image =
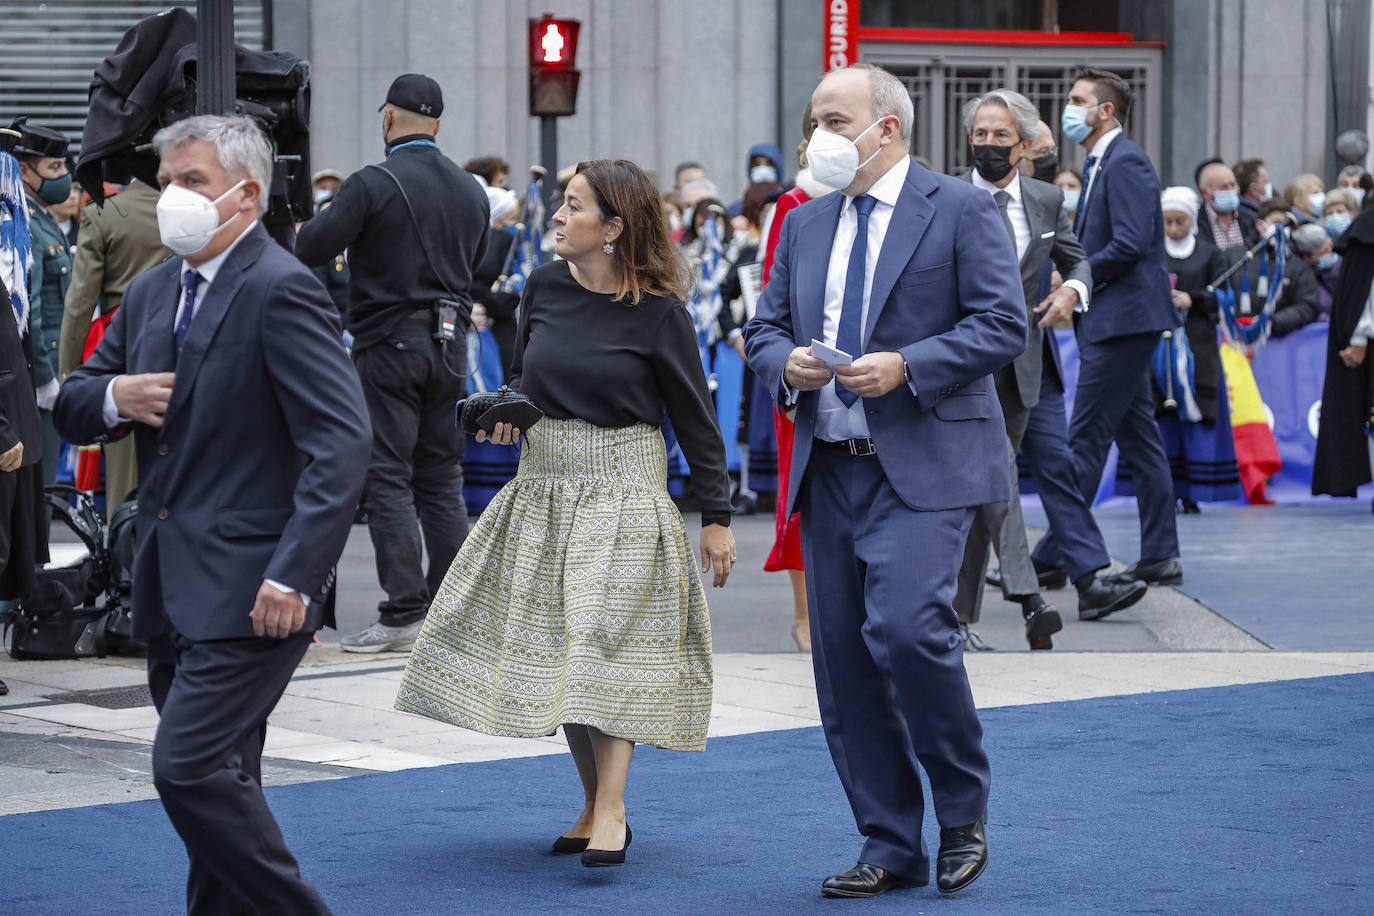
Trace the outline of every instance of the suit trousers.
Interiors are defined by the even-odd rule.
[[[149,640],[148,673],[151,692],[160,715],[153,751],[153,780],[165,809],[190,857],[186,910],[192,915],[264,913],[323,914],[330,912],[313,885],[302,876],[268,807],[261,786],[261,759],[268,719],[311,641],[311,633],[301,632],[282,640],[268,638],[192,641],[171,629]]]
[[[917,763],[929,776],[937,822],[946,827],[966,825],[986,816],[991,773],[982,745],[982,730],[967,678],[952,600],[973,510],[915,511],[905,505],[887,480],[876,457],[852,457],[847,450],[816,441],[801,488],[802,540],[819,707],[831,755],[866,843],[859,859],[913,880],[929,880],[930,858],[921,833],[925,805]]]
[[[1172,476],[1155,418],[1149,366],[1160,336],[1155,331],[1080,344],[1080,372],[1069,436],[1080,494],[1089,505],[1095,497],[1113,440],[1118,445],[1121,461],[1130,467],[1136,492],[1141,532],[1140,558],[1146,561],[1179,557]],[[1042,544],[1036,549],[1039,560],[1057,560],[1050,565],[1063,565],[1062,552],[1056,544]]]
[[[462,339],[443,348],[431,338],[428,313],[407,318],[382,341],[355,353],[354,358],[372,422],[373,442],[363,497],[380,583],[386,597],[378,607],[382,624],[399,627],[422,619],[470,527],[463,492],[461,461],[465,441],[455,422],[455,404],[465,395],[467,362]],[[422,535],[428,567],[423,566]]]
[[[1080,488],[1069,443],[1063,384],[1047,357],[1042,378],[1040,400],[1030,411],[1021,449],[1029,465],[1034,485],[1049,523],[1050,532],[1037,546],[1031,557],[1035,565],[1046,568],[1064,565],[1073,581],[1110,565],[1104,539]]]
[[[984,505],[976,509],[958,578],[958,587],[954,607],[961,623],[976,623],[980,618],[990,550],[995,546],[1000,560],[1003,596],[1009,600],[1015,596],[1028,596],[1039,592],[1038,580],[1032,563],[1021,506],[1016,459],[1027,425],[1029,412],[1021,400],[1013,366],[999,371],[995,378],[1005,423],[1009,452],[1009,472],[1012,496],[1009,501]]]

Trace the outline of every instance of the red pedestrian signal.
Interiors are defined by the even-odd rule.
[[[576,20],[555,18],[549,14],[541,18],[529,20],[530,101],[530,114],[546,117],[570,116],[575,113],[575,105],[580,73],[575,68],[577,46],[580,22]]]
[[[571,69],[575,67],[577,45],[580,22],[576,20],[555,18],[546,16],[536,20],[530,20],[530,61],[532,70],[547,69]]]

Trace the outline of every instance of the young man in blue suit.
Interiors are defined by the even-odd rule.
[[[162,240],[177,256],[138,276],[128,287],[116,318],[91,359],[68,375],[55,406],[57,428],[68,441],[84,444],[134,433],[140,483],[132,601],[135,636],[148,641],[149,684],[161,717],[153,749],[153,776],[160,797],[191,858],[186,905],[190,913],[246,912],[312,914],[329,912],[313,885],[302,877],[262,794],[260,763],[268,718],[322,621],[322,599],[329,594],[365,475],[371,432],[360,383],[343,345],[337,310],[312,272],[268,237],[259,220],[271,181],[272,157],[266,139],[249,119],[202,115],[177,122],[154,136],[160,160],[158,220]]]
[[[1005,431],[991,375],[1025,350],[1028,326],[1015,255],[992,197],[964,182],[931,173],[909,158],[913,105],[901,81],[877,67],[858,65],[826,75],[811,98],[815,129],[807,151],[814,177],[844,193],[823,196],[794,210],[784,221],[769,284],[745,333],[749,364],[782,404],[797,410],[788,511],[801,511],[817,690],[829,748],[866,842],[854,869],[824,879],[824,895],[865,898],[930,881],[930,859],[920,834],[924,807],[917,765],[926,769],[942,834],[936,869],[939,890],[958,891],[978,877],[988,860],[985,827],[990,776],[951,601],[975,506],[1009,499]],[[810,345],[814,339],[853,358],[846,360]]]
[[[1117,442],[1122,460],[1132,467],[1142,530],[1140,560],[1111,581],[1141,580],[1155,585],[1182,583],[1171,474],[1155,418],[1149,366],[1161,332],[1181,325],[1181,315],[1173,305],[1165,259],[1159,179],[1145,152],[1122,133],[1133,95],[1122,77],[1105,70],[1086,69],[1078,73],[1061,120],[1064,134],[1088,151],[1074,229],[1087,253],[1095,286],[1088,309],[1076,326],[1081,364],[1069,434],[1080,488],[1089,505],[1095,496],[1112,442]],[[1065,565],[1052,528],[1032,555],[1039,570],[1046,572]]]

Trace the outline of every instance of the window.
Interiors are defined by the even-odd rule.
[[[0,21],[4,21],[5,49],[0,58],[0,110],[7,119],[27,114],[32,122],[60,130],[71,136],[73,155],[78,150],[87,110],[87,94],[95,68],[114,51],[125,31],[137,21],[172,6],[180,6],[195,14],[195,2],[169,3],[158,0],[66,0],[44,3],[23,0],[0,3]],[[236,41],[249,49],[264,49],[270,0],[237,0],[235,7]]]

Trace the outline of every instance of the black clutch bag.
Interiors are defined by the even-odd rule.
[[[544,414],[528,397],[503,385],[498,391],[474,394],[456,403],[456,424],[468,434],[473,435],[480,429],[491,435],[496,423],[507,423],[524,432],[543,418]]]

